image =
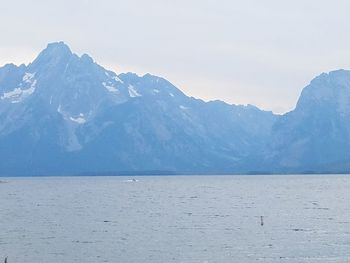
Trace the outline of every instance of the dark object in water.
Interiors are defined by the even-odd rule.
[[[260,223],[262,227],[264,225],[263,216],[260,216],[261,222]]]
[[[7,260],[8,257],[5,257],[4,263],[8,263]]]

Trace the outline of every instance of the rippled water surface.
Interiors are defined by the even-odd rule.
[[[61,263],[118,262],[122,263],[213,262],[350,262],[350,176],[223,176],[133,177],[137,179],[122,177],[3,178],[4,183],[0,183],[0,263],[7,255],[10,263]],[[260,224],[263,215],[264,226]]]

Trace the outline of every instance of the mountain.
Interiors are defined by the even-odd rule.
[[[265,165],[276,172],[297,173],[350,173],[350,71],[342,70],[338,70],[328,73],[324,73],[314,79],[303,91],[294,110],[280,117],[273,126],[271,135],[270,146],[266,151],[266,156]]]
[[[142,76],[132,73],[117,74],[100,66],[88,55],[77,56],[62,41],[48,45],[31,64],[19,66],[8,64],[0,68],[0,176],[61,175],[167,174],[284,173],[350,173],[350,71],[340,70],[324,73],[317,77],[303,90],[294,110],[283,115],[275,115],[252,106],[230,105],[221,101],[206,102],[186,95],[166,79],[148,74]]]
[[[165,79],[148,74],[141,76],[131,73],[117,74],[102,67],[86,54],[79,56],[73,53],[67,45],[62,42],[49,44],[31,64],[18,66],[11,64],[0,67],[0,175],[58,175],[144,173],[246,173],[253,172],[264,166],[265,159],[260,155],[269,144],[273,126],[278,131],[275,124],[279,117],[271,112],[262,111],[253,106],[230,105],[220,101],[205,102],[186,95]]]

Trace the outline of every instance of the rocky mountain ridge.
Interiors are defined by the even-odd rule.
[[[141,76],[131,73],[117,74],[100,66],[88,55],[77,56],[62,41],[48,45],[31,64],[17,66],[10,63],[0,68],[0,176],[23,175],[136,174],[188,174],[203,173],[207,174],[294,173],[350,172],[350,156],[348,152],[350,144],[350,71],[341,70],[320,75],[303,90],[295,110],[281,116],[261,110],[254,106],[230,105],[221,101],[206,102],[188,96],[165,79],[148,74]]]

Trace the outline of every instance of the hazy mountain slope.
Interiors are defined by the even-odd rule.
[[[281,117],[275,124],[271,136],[271,148],[267,151],[268,161],[273,166],[276,171],[291,172],[343,172],[349,171],[350,163],[350,71],[342,70],[338,70],[327,74],[323,73],[312,81],[303,91],[295,109]]]
[[[151,173],[302,173],[350,172],[350,71],[340,70],[322,74],[316,78],[304,89],[294,110],[284,115],[275,115],[250,105],[246,106],[229,105],[221,101],[206,102],[187,96],[165,79],[148,74],[141,76],[132,73],[116,74],[101,67],[87,55],[77,56],[63,42],[48,45],[31,64],[17,66],[10,64],[0,68],[0,175],[51,175],[88,174]]]
[[[261,160],[260,154],[265,146],[277,117],[270,112],[262,111],[253,106],[236,106],[217,101],[207,103],[187,96],[165,79],[147,74],[141,77],[131,73],[117,75],[96,64],[88,55],[78,56],[72,53],[67,45],[61,42],[48,45],[31,64],[18,66],[8,65],[0,68],[0,155],[2,159],[0,166],[0,175],[69,174],[92,173],[117,173],[121,171],[168,171],[184,173],[221,173],[254,171]]]

